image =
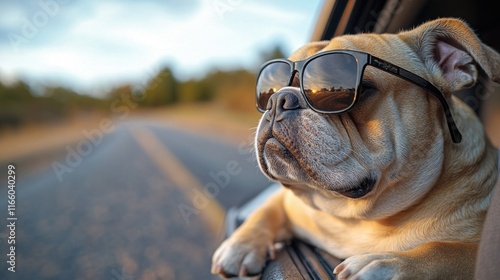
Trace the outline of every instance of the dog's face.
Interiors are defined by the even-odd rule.
[[[453,93],[476,84],[480,70],[496,83],[500,83],[500,55],[481,43],[465,23],[455,19],[439,19],[422,25],[413,30],[395,35],[362,34],[337,37],[330,41],[309,44],[298,50],[286,61],[274,61],[264,65],[257,79],[257,102],[259,110],[265,110],[257,130],[255,146],[260,167],[267,176],[282,183],[288,190],[282,189],[272,196],[245,221],[214,253],[212,273],[245,276],[259,273],[266,262],[266,257],[275,258],[273,243],[296,237],[317,246],[338,257],[347,259],[334,270],[338,278],[417,278],[423,275],[428,278],[472,277],[475,254],[483,220],[496,179],[496,152],[486,138],[481,124],[470,108],[453,97]],[[362,77],[360,65],[367,66]],[[455,123],[462,136],[456,133]],[[299,77],[287,77],[298,73]],[[338,112],[332,114],[318,112]]]
[[[340,114],[324,114],[315,112],[309,107],[296,83],[273,94],[269,102],[269,108],[262,117],[257,131],[256,148],[259,164],[266,175],[288,187],[312,207],[340,217],[374,219],[386,217],[405,209],[419,200],[430,191],[446,167],[444,153],[445,145],[454,145],[450,138],[443,110],[437,99],[424,89],[379,69],[368,66],[364,72],[363,81],[367,84],[356,107],[348,112]],[[366,52],[402,67],[426,79],[438,87],[448,100],[453,114],[471,110],[451,96],[453,92],[472,86],[477,79],[476,59],[465,50],[454,46],[453,38],[425,45],[426,36],[439,36],[432,33],[431,27],[425,26],[412,31],[395,35],[378,35],[366,34],[338,37],[328,42],[309,44],[295,52],[289,59],[297,62],[321,51],[346,49]]]

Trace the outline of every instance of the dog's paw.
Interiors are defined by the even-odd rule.
[[[409,260],[399,255],[391,253],[369,253],[371,254],[358,255],[350,257],[340,264],[334,269],[334,273],[337,274],[337,279],[361,280],[368,279],[376,280],[395,279],[405,279],[404,273],[407,271],[403,268],[410,265]]]
[[[211,272],[226,278],[235,277],[246,277],[255,276],[260,274],[265,264],[267,256],[274,260],[275,256],[275,251],[273,242],[270,239],[262,238],[253,235],[248,238],[244,238],[233,236],[223,242],[213,255]]]

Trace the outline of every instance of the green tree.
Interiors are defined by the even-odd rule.
[[[26,116],[29,112],[24,105],[33,102],[34,98],[29,87],[25,82],[19,81],[12,85],[4,85],[0,82],[0,128],[5,126],[9,126],[16,127],[23,123],[27,120],[27,116]]]
[[[151,79],[147,84],[144,91],[144,98],[141,104],[147,106],[158,106],[171,105],[177,103],[179,99],[179,83],[169,68],[165,68],[158,72],[156,76]]]
[[[179,97],[181,102],[185,103],[202,102],[206,102],[210,101],[216,96],[215,86],[205,78],[201,80],[191,80],[184,82],[180,84]]]

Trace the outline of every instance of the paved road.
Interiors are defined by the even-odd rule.
[[[226,208],[241,203],[268,185],[269,181],[262,176],[247,145],[236,145],[169,127],[139,121],[118,124],[113,131],[104,135],[102,139],[96,137],[93,144],[89,141],[92,137],[69,146],[73,150],[82,152],[75,155],[63,148],[58,163],[34,174],[27,174],[21,163],[16,166],[16,252],[16,273],[7,272],[8,236],[10,232],[7,227],[7,166],[1,166],[0,177],[0,279],[112,279],[116,280],[137,279],[213,279],[209,272],[211,254],[223,237],[222,219]]]

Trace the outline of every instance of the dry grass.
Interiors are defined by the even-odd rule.
[[[0,162],[5,162],[11,160],[28,157],[29,156],[54,149],[77,141],[83,137],[82,130],[95,128],[102,117],[96,115],[81,119],[67,120],[54,124],[33,124],[22,126],[16,129],[3,130],[0,135]]]
[[[225,110],[215,105],[194,105],[144,110],[134,109],[124,121],[144,120],[146,122],[154,122],[176,127],[180,129],[194,131],[208,136],[225,140],[236,144],[251,138],[260,116],[258,112],[237,113]],[[114,116],[94,115],[83,118],[62,121],[56,124],[48,124],[28,125],[13,129],[5,130],[0,132],[0,162],[7,162],[27,158],[38,154],[49,153],[53,150],[59,150],[66,145],[77,142],[85,137],[82,131],[95,129],[99,128],[99,122],[104,118]]]

